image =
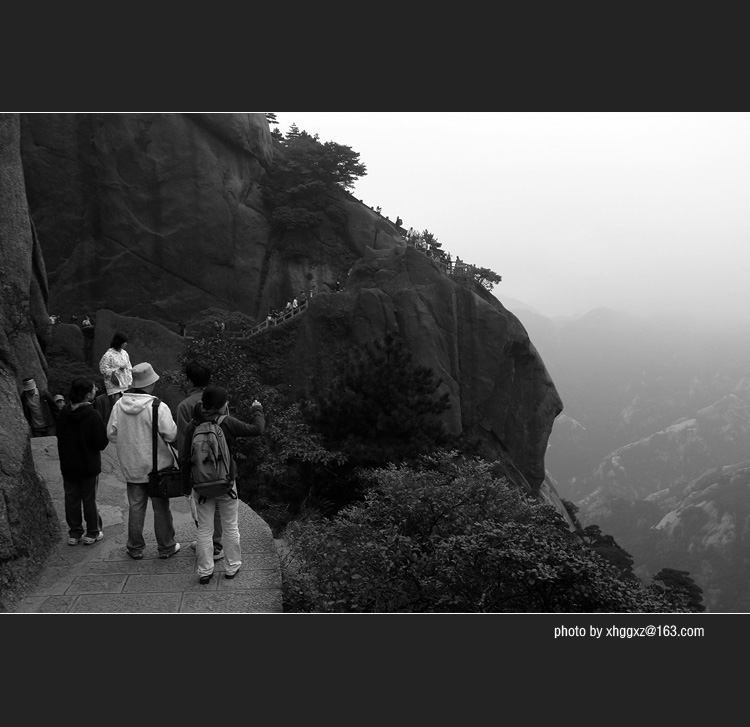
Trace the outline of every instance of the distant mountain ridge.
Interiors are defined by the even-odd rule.
[[[585,524],[597,524],[635,557],[638,574],[648,577],[664,566],[687,569],[705,591],[708,609],[735,611],[740,603],[748,605],[734,586],[747,564],[737,552],[739,542],[745,542],[745,493],[741,485],[750,448],[750,331],[719,321],[710,326],[688,316],[645,319],[602,308],[565,324],[520,309],[517,314],[531,335],[555,382],[565,407],[552,428],[546,459],[548,474],[559,494],[580,507],[579,518]]]

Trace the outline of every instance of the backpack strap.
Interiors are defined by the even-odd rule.
[[[159,397],[155,397],[152,403],[152,471],[157,473],[157,446],[158,424],[158,410],[160,403]]]

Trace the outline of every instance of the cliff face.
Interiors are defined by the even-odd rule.
[[[255,306],[268,239],[268,227],[261,211],[257,182],[272,159],[271,138],[265,118],[260,114],[22,114],[22,154],[29,205],[42,244],[50,278],[50,310],[65,317],[108,308],[123,314],[168,321],[196,313],[209,306],[251,312]]]
[[[0,322],[0,492],[0,610],[7,608],[10,595],[22,587],[42,563],[52,540],[58,533],[58,523],[48,491],[34,470],[26,421],[22,411],[19,393],[23,377],[33,376],[40,387],[46,386],[45,361],[41,348],[45,341],[48,319],[46,308],[47,284],[44,263],[29,216],[24,189],[24,178],[20,155],[18,117],[14,114],[0,114]]]
[[[347,277],[345,292],[314,298],[307,314],[301,320],[296,354],[298,382],[328,375],[332,351],[340,351],[352,342],[363,346],[391,331],[400,333],[411,349],[415,363],[430,366],[443,381],[442,390],[450,395],[451,407],[444,415],[448,428],[483,443],[485,451],[495,457],[507,452],[532,489],[537,493],[544,479],[544,454],[552,423],[563,407],[553,383],[520,321],[480,286],[466,287],[446,275],[432,259],[404,243],[380,250],[366,249]]]

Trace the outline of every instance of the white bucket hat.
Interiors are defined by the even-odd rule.
[[[144,388],[156,382],[160,377],[154,370],[150,363],[143,362],[133,366],[132,371],[133,379],[132,388]]]

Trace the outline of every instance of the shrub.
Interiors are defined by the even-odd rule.
[[[285,531],[287,549],[283,563],[285,608],[290,611],[319,612],[638,612],[681,611],[651,587],[620,575],[567,528],[561,516],[551,506],[536,501],[490,474],[492,464],[479,459],[459,460],[451,453],[437,453],[412,466],[390,466],[368,473],[370,487],[363,502],[350,505],[333,518],[312,518],[291,523]]]

